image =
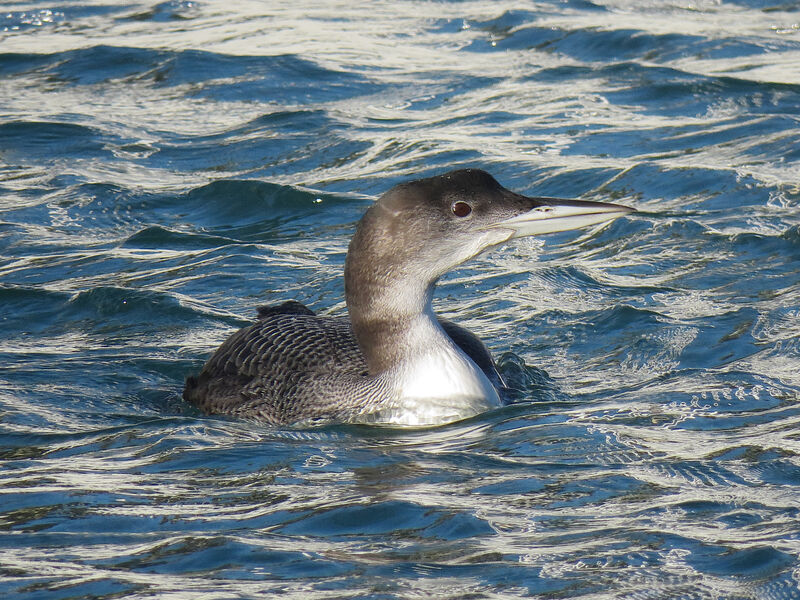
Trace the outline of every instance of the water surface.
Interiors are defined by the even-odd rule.
[[[625,1],[296,3],[298,2],[10,2],[0,14],[0,592],[4,598],[246,598],[282,594],[298,598],[799,598],[800,570],[800,12],[795,5],[757,0],[682,3]],[[342,426],[288,430],[200,414],[180,400],[183,381],[229,333],[253,319],[255,305],[297,299],[323,314],[344,314],[341,270],[352,227],[373,198],[395,183],[460,167],[481,167],[518,192],[627,203],[640,211],[604,227],[523,240],[480,257],[445,277],[436,293],[436,309],[486,339],[518,393],[518,403],[461,423],[421,430]]]

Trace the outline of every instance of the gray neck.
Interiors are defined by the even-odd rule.
[[[358,283],[353,283],[353,272],[346,269],[346,298],[354,335],[365,358],[370,374],[375,375],[389,370],[412,357],[431,350],[431,345],[448,345],[449,339],[439,325],[432,311],[431,302],[434,284],[423,286],[413,282],[388,286],[359,274],[356,278]]]
[[[429,272],[419,260],[425,245],[424,235],[413,235],[402,226],[385,207],[378,203],[368,209],[358,226],[350,244],[345,263],[345,295],[354,334],[367,363],[370,375],[377,375],[392,368],[408,357],[417,355],[422,347],[433,340],[420,339],[413,333],[419,324],[435,323],[434,330],[440,330],[431,310],[431,299],[438,274]]]
[[[347,297],[353,330],[368,366],[370,380],[380,385],[382,402],[370,412],[374,421],[417,426],[435,424],[463,419],[500,405],[500,400],[495,389],[481,370],[454,342],[443,329],[431,309],[432,283],[421,291],[409,285],[378,289],[364,282],[355,291],[351,284]]]

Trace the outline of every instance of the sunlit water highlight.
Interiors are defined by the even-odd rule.
[[[795,5],[756,0],[729,2],[374,2],[370,3],[210,2],[11,4],[0,15],[0,594],[5,598],[240,598],[282,593],[295,598],[799,598],[800,567],[800,13]],[[421,430],[356,427],[287,430],[201,415],[179,400],[183,381],[229,333],[254,317],[254,306],[294,298],[325,314],[343,314],[341,270],[352,227],[373,197],[401,180],[464,166],[482,167],[517,192],[624,202],[641,211],[602,228],[525,240],[478,258],[441,282],[435,303],[440,313],[469,327],[487,341],[518,391],[519,403],[451,426]]]

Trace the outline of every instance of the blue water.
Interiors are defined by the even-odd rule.
[[[796,4],[755,0],[679,2],[584,1],[300,2],[13,2],[0,10],[0,597],[17,599],[132,598],[391,598],[800,599],[800,10]],[[232,331],[252,320],[256,305],[296,299],[324,314],[344,314],[341,268],[352,227],[373,198],[397,182],[464,166],[482,167],[516,192],[626,203],[640,211],[603,227],[524,240],[484,255],[447,276],[436,293],[436,310],[472,329],[487,342],[518,391],[516,404],[460,423],[422,430],[343,426],[289,430],[201,414],[181,401],[182,383]]]

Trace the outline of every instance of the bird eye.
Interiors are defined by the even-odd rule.
[[[472,207],[468,203],[461,201],[456,201],[451,205],[451,209],[454,215],[462,218],[468,216],[472,211]]]

